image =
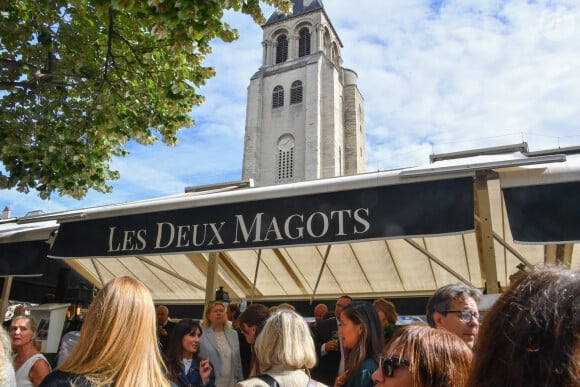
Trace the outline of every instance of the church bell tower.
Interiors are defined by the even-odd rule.
[[[343,46],[326,13],[321,0],[293,0],[293,13],[287,16],[274,13],[263,27],[263,55],[261,68],[251,77],[248,93],[242,179],[253,178],[257,186],[294,182],[361,173],[366,171],[364,112],[363,98],[357,86],[357,73],[342,66],[341,50]]]

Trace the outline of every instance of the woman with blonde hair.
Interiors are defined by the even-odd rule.
[[[378,369],[373,373],[373,379],[377,387],[462,387],[466,385],[469,374],[472,357],[472,351],[462,339],[450,332],[421,325],[407,325],[398,331],[385,349],[384,354],[380,360]]]
[[[66,383],[71,386],[141,386],[166,387],[170,385],[167,379],[157,341],[156,330],[156,312],[150,292],[140,281],[123,275],[112,280],[97,294],[86,314],[78,342],[72,353],[58,369],[47,376],[41,385],[43,387],[53,387],[62,386]]]
[[[255,353],[259,375],[238,383],[237,387],[244,387],[281,386],[288,387],[325,386],[310,379],[309,371],[316,363],[316,354],[313,340],[308,326],[305,320],[295,312],[287,309],[281,309],[268,319],[255,341]]]
[[[18,387],[27,387],[38,386],[45,377],[51,370],[48,360],[40,352],[36,345],[36,339],[38,324],[36,320],[30,316],[20,315],[12,319],[10,333],[12,346],[16,354],[14,361],[14,368]]]
[[[7,387],[17,387],[14,368],[13,368],[11,356],[11,344],[10,339],[7,333],[4,329],[0,329],[0,386]]]
[[[233,387],[236,382],[243,379],[238,333],[230,327],[226,313],[226,304],[220,301],[215,301],[207,307],[203,317],[202,326],[205,333],[201,336],[200,349],[200,356],[205,359],[209,357],[216,376],[215,385],[221,387]]]

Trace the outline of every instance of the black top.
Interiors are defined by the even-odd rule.
[[[73,386],[73,382],[75,387],[93,387],[93,384],[85,378],[85,376],[59,370],[55,370],[50,373],[44,378],[39,387],[68,387]]]

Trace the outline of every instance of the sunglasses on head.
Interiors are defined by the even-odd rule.
[[[394,373],[395,369],[401,366],[406,366],[407,368],[410,364],[409,360],[392,356],[393,357],[385,357],[381,356],[379,363],[379,370],[380,368],[384,377],[392,377]]]

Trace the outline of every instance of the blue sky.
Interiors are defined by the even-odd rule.
[[[359,74],[358,86],[364,96],[367,140],[367,167],[369,171],[415,166],[428,163],[430,154],[520,143],[525,140],[533,150],[580,145],[580,4],[577,0],[563,1],[430,1],[324,0],[325,9],[344,45],[342,51],[343,65]],[[23,216],[34,209],[51,212],[130,201],[182,193],[184,187],[238,180],[241,176],[247,86],[250,78],[260,67],[262,55],[262,31],[248,16],[228,13],[226,18],[240,33],[240,39],[232,43],[215,42],[214,51],[205,62],[216,67],[217,74],[202,90],[207,102],[192,111],[197,126],[179,132],[180,143],[172,149],[162,144],[146,147],[129,144],[130,156],[113,161],[113,167],[121,172],[121,180],[112,182],[113,194],[90,193],[83,201],[58,197],[58,193],[46,202],[32,194],[24,195],[14,191],[0,190],[0,206],[11,206],[13,216]]]

